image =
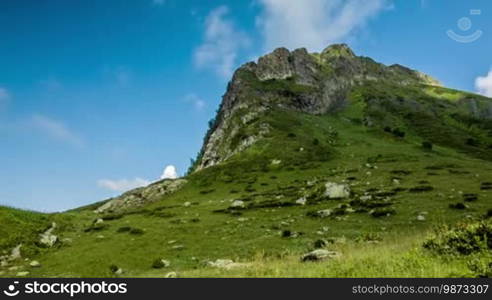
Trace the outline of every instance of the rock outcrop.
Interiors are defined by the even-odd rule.
[[[179,190],[187,183],[187,179],[166,179],[152,184],[146,187],[138,188],[125,193],[118,197],[109,200],[94,211],[97,213],[120,212],[138,207],[158,200],[162,197],[173,193]]]

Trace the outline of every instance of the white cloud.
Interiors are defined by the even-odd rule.
[[[229,9],[225,6],[221,6],[211,11],[206,18],[205,25],[204,42],[196,50],[194,54],[194,59],[195,63],[198,68],[211,68],[219,75],[225,78],[229,78],[236,66],[238,55],[240,51],[249,46],[250,41],[247,35],[243,32],[237,29],[232,21],[228,17]]]
[[[124,179],[118,180],[102,179],[98,181],[98,186],[99,186],[106,189],[117,192],[124,192],[140,187],[146,186],[150,184],[151,182],[147,180],[140,178],[136,178],[132,180]]]
[[[83,146],[83,140],[69,129],[66,125],[61,122],[42,115],[37,114],[33,116],[29,121],[29,125],[35,129],[55,139],[71,144],[75,146]]]
[[[9,103],[11,98],[10,94],[6,88],[0,87],[0,111],[1,111],[7,107],[8,103]]]
[[[292,49],[305,47],[312,51],[320,51],[330,44],[342,41],[350,37],[357,29],[362,29],[369,19],[388,7],[388,0],[307,0],[303,1],[295,0],[258,0],[262,7],[262,12],[257,19],[257,25],[263,35],[266,51],[279,47],[286,47]]]
[[[492,68],[487,75],[483,77],[480,77],[476,78],[475,82],[475,86],[479,93],[484,95],[488,97],[492,97]]]
[[[193,93],[189,93],[191,94],[186,95],[184,99],[184,101],[193,105],[195,109],[199,111],[205,108],[206,104],[206,102],[201,98],[195,94]]]
[[[164,179],[175,179],[179,177],[179,176],[177,173],[176,167],[172,165],[167,165],[169,166],[166,166],[160,178],[161,180]]]

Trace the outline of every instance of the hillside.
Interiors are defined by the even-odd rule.
[[[199,277],[214,276],[255,277],[419,277],[491,276],[492,259],[492,99],[443,87],[429,76],[399,65],[385,66],[369,58],[357,56],[345,45],[332,45],[320,53],[309,53],[303,49],[291,51],[281,48],[239,68],[230,82],[217,115],[205,136],[203,146],[187,176],[176,180],[165,180],[126,193],[119,197],[59,214],[41,214],[6,208],[0,208],[1,257],[0,276],[71,277]]]

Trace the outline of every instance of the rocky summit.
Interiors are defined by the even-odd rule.
[[[191,165],[188,174],[182,178],[161,180],[110,199],[64,212],[50,214],[0,207],[0,276],[7,277],[327,277],[490,277],[492,262],[492,99],[467,92],[446,88],[430,76],[400,65],[386,66],[367,57],[358,56],[345,44],[329,46],[320,53],[310,53],[305,49],[290,50],[280,48],[238,68],[229,83],[215,118],[211,120],[201,149]]]

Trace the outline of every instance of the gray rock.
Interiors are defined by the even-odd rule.
[[[8,258],[9,262],[10,261],[16,260],[22,258],[21,254],[21,250],[22,244],[20,244],[13,248],[9,257]]]
[[[52,233],[56,228],[57,226],[55,222],[53,222],[50,228],[44,232],[45,233],[40,234],[40,238],[39,243],[44,246],[47,247],[52,247],[58,241],[58,237]]]
[[[239,200],[235,200],[235,202],[234,200],[230,206],[232,208],[245,208],[245,203],[243,201]]]
[[[296,204],[304,206],[305,204],[306,206],[307,201],[306,197],[302,197],[298,199],[295,202]]]
[[[25,277],[29,275],[31,273],[27,271],[22,271],[20,272],[19,272],[15,275],[18,277]]]
[[[348,185],[344,184],[339,184],[331,182],[327,182],[325,185],[325,191],[324,196],[325,196],[331,199],[337,199],[346,198],[350,196],[350,188]]]
[[[301,257],[301,261],[305,262],[308,261],[319,261],[328,259],[332,258],[336,258],[340,256],[339,252],[334,251],[330,251],[325,249],[317,249],[306,254]]]
[[[217,259],[216,261],[212,261],[208,262],[208,265],[212,267],[228,270],[236,268],[243,268],[249,266],[249,264],[243,263],[238,263],[233,261],[229,259]]]
[[[41,265],[38,261],[34,260],[32,261],[31,261],[29,265],[34,268],[40,267]]]
[[[177,278],[178,276],[179,275],[175,272],[170,272],[166,274],[165,277],[166,278]]]

